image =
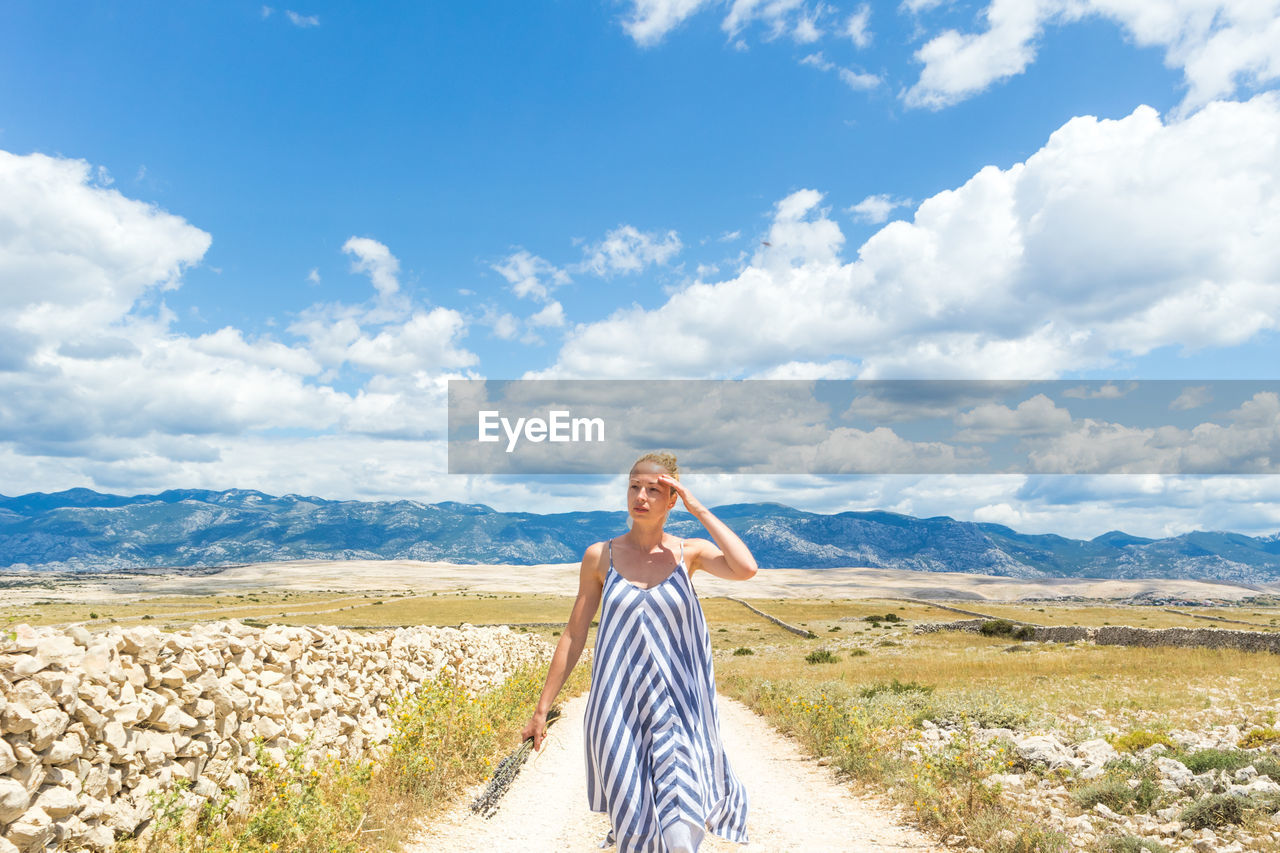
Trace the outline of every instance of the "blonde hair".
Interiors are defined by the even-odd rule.
[[[663,451],[656,451],[643,454],[633,464],[631,471],[634,471],[637,466],[643,463],[652,463],[664,469],[668,475],[674,479],[679,481],[679,471],[676,455]]]

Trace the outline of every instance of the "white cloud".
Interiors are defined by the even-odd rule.
[[[1128,382],[1124,388],[1109,382],[1096,389],[1092,389],[1087,386],[1078,386],[1063,391],[1063,396],[1079,399],[1120,399],[1138,387],[1137,382]]]
[[[818,24],[818,16],[805,11],[799,14],[791,33],[792,39],[799,44],[811,44],[822,38],[823,33]]]
[[[800,64],[817,68],[822,71],[827,71],[834,70],[836,66],[834,63],[826,59],[822,51],[815,52],[817,53],[807,55],[800,60]]]
[[[509,313],[501,313],[494,318],[492,324],[493,334],[497,337],[504,340],[510,340],[515,338],[519,333],[519,320],[513,315]]]
[[[778,202],[766,242],[737,277],[717,283],[694,283],[652,310],[626,308],[599,322],[580,325],[567,335],[557,363],[537,376],[705,377],[753,375],[787,362],[857,361],[862,378],[902,377],[1051,378],[1068,371],[1107,367],[1116,357],[1173,345],[1188,349],[1236,345],[1263,330],[1280,327],[1280,97],[1262,94],[1245,103],[1215,103],[1181,121],[1165,124],[1145,106],[1122,120],[1072,119],[1027,161],[1005,169],[987,166],[962,185],[921,202],[911,220],[890,222],[863,244],[855,261],[841,261],[844,234],[820,207],[820,192],[800,190]],[[619,345],[644,333],[676,336],[681,347],[638,354]]]
[[[11,326],[41,339],[61,336],[87,338],[102,326],[122,319],[139,301],[177,286],[183,272],[200,261],[212,241],[209,234],[154,206],[124,197],[118,191],[94,184],[95,170],[85,161],[50,157],[40,154],[20,156],[0,150],[0,309]]]
[[[994,441],[1007,436],[1032,436],[1057,435],[1071,429],[1072,421],[1069,411],[1054,404],[1052,400],[1043,394],[1037,394],[1012,408],[997,404],[984,404],[957,414],[953,420],[962,429],[954,436],[957,441],[974,442]]]
[[[854,215],[855,219],[861,222],[871,224],[881,224],[887,221],[894,210],[900,207],[911,205],[909,200],[895,199],[888,194],[877,194],[868,196],[850,208],[848,212]]]
[[[877,87],[882,80],[876,75],[854,71],[848,68],[838,66],[826,58],[821,50],[815,53],[807,55],[800,60],[800,64],[816,68],[825,72],[835,72],[840,79],[850,88],[856,91],[864,91]]]
[[[320,284],[321,278],[317,268],[312,268],[306,277],[308,282],[312,284]]]
[[[1033,443],[1028,459],[1034,471],[1052,473],[1218,473],[1224,471],[1239,473],[1275,473],[1280,455],[1280,396],[1273,392],[1259,392],[1227,416],[1230,422],[1226,426],[1206,421],[1188,430],[1169,426],[1138,428],[1086,418],[1073,422],[1069,430]]]
[[[1183,389],[1177,398],[1171,402],[1169,408],[1174,411],[1186,411],[1204,406],[1213,399],[1212,394],[1208,386],[1190,386]]]
[[[666,264],[684,247],[675,231],[668,231],[664,234],[657,232],[643,232],[630,225],[621,225],[607,233],[603,241],[584,247],[584,260],[573,268],[578,272],[588,272],[604,277],[620,274],[637,273],[649,266]]]
[[[566,322],[563,307],[558,301],[552,301],[541,310],[528,318],[527,323],[533,327],[563,327]]]
[[[871,10],[869,4],[864,4],[848,17],[842,33],[851,40],[857,48],[863,49],[869,46],[872,40],[872,35],[869,29],[870,16]]]
[[[101,185],[97,171],[84,161],[0,152],[0,364],[0,456],[43,459],[51,477],[72,477],[72,484],[112,488],[122,484],[180,486],[228,475],[216,473],[230,445],[262,439],[263,431],[285,430],[295,434],[440,435],[444,396],[439,378],[476,361],[458,342],[467,333],[463,317],[447,309],[416,309],[402,296],[390,307],[384,297],[398,295],[398,263],[385,245],[358,237],[343,246],[379,291],[374,305],[317,305],[304,309],[287,331],[297,342],[250,335],[230,325],[200,336],[176,332],[161,294],[180,285],[184,270],[200,261],[211,241],[208,234],[177,217]],[[370,374],[351,391],[339,391],[330,383],[347,366]]]
[[[800,20],[808,13],[802,0],[734,0],[729,12],[722,23],[723,30],[732,37],[736,35],[751,23],[758,21],[764,23],[770,30],[769,38],[775,38],[789,31],[795,32]]]
[[[877,87],[882,79],[877,75],[864,72],[856,72],[847,68],[840,68],[837,73],[841,81],[854,91],[866,91]]]
[[[712,4],[713,0],[634,0],[631,14],[623,23],[624,29],[640,45],[649,46],[657,43],[669,32],[700,9]]]
[[[918,50],[915,57],[924,64],[919,80],[904,94],[907,105],[941,108],[981,92],[996,82],[1023,72],[1036,56],[1036,41],[1046,26],[1070,23],[1091,16],[1106,18],[1121,27],[1137,46],[1163,48],[1167,66],[1182,70],[1188,89],[1182,109],[1193,109],[1236,92],[1238,88],[1262,86],[1280,77],[1280,2],[1273,0],[1092,0],[992,0],[983,12],[987,27],[981,33],[941,32]]]
[[[399,291],[399,261],[390,251],[388,247],[374,239],[352,236],[342,247],[343,252],[355,257],[351,265],[353,271],[367,274],[379,295],[384,298],[391,297]]]
[[[548,299],[551,289],[570,282],[568,273],[540,257],[520,248],[498,264],[492,264],[491,268],[500,274],[511,284],[513,293],[521,298]]]
[[[286,14],[291,23],[295,26],[301,28],[311,28],[320,26],[320,20],[318,16],[314,15],[303,15],[291,10],[286,10]]]

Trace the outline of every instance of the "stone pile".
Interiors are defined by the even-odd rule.
[[[1073,743],[1058,732],[1027,733],[1006,729],[975,728],[969,734],[991,754],[1004,747],[1001,757],[1018,756],[1030,770],[992,774],[984,779],[987,785],[998,785],[1002,793],[1026,819],[1064,833],[1076,849],[1095,849],[1109,836],[1126,836],[1170,849],[1210,853],[1234,853],[1280,845],[1280,814],[1276,814],[1252,835],[1237,827],[1193,828],[1180,820],[1184,807],[1216,793],[1265,802],[1280,803],[1280,779],[1273,779],[1250,765],[1231,772],[1212,770],[1197,774],[1180,761],[1165,754],[1170,750],[1159,742],[1133,755],[1119,753],[1105,738],[1094,738]],[[1100,779],[1112,767],[1130,767],[1127,787],[1137,789],[1142,783],[1141,766],[1152,766],[1164,806],[1149,813],[1120,814],[1100,801],[1083,810],[1074,795],[1085,781]],[[1238,750],[1241,733],[1236,725],[1225,725],[1201,731],[1172,730],[1169,737],[1183,750]],[[946,749],[962,733],[959,723],[924,721],[918,741],[905,749],[917,758]],[[1247,750],[1263,761],[1271,752],[1265,746]]]
[[[176,780],[189,779],[188,806],[229,793],[245,794],[249,775],[259,769],[253,743],[260,737],[269,760],[283,765],[288,751],[311,736],[304,759],[309,767],[327,756],[349,759],[373,755],[389,736],[388,704],[440,675],[456,678],[472,695],[498,685],[523,663],[545,663],[553,649],[545,640],[501,627],[408,628],[362,633],[330,627],[252,627],[232,621],[202,624],[176,634],[143,627],[91,633],[79,625],[65,630],[18,625],[0,636],[0,853],[41,850],[111,850],[118,835],[135,833],[152,816],[152,792],[167,791]]]

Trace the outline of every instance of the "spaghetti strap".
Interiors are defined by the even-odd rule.
[[[609,564],[610,568],[613,568],[612,555],[612,540],[608,540],[608,544],[609,560]]]

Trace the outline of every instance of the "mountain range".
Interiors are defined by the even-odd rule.
[[[197,568],[294,559],[408,559],[470,563],[527,564],[577,562],[588,545],[626,530],[626,512],[510,513],[475,504],[398,501],[339,501],[295,495],[274,496],[251,490],[175,490],[128,497],[74,489],[0,498],[0,569],[85,572],[169,568]],[[1258,538],[1236,533],[1200,531],[1153,540],[1113,531],[1085,541],[1050,534],[1028,535],[998,524],[967,522],[945,517],[921,518],[881,511],[853,511],[819,515],[772,502],[718,506],[712,510],[748,543],[761,568],[826,568],[856,566],[939,572],[967,572],[1014,577],[1189,578],[1265,584],[1280,579],[1280,533]],[[685,512],[673,512],[666,529],[681,536],[708,536],[701,524]]]

